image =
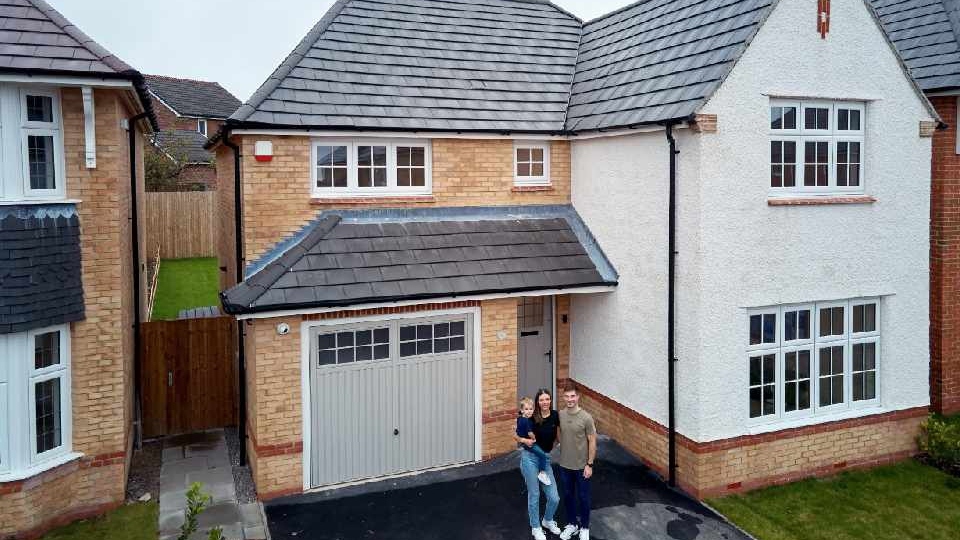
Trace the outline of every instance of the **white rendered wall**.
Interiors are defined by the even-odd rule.
[[[833,0],[830,35],[823,41],[815,30],[813,2],[781,1],[732,72],[701,112],[718,116],[719,133],[701,136],[700,183],[703,195],[700,281],[701,312],[696,321],[700,335],[699,428],[692,433],[695,440],[708,441],[778,428],[751,426],[748,418],[746,345],[748,337],[747,308],[801,302],[882,296],[880,390],[881,411],[928,405],[928,286],[930,167],[931,138],[919,138],[919,121],[931,119],[861,0]],[[769,186],[768,95],[866,100],[865,193],[878,199],[875,204],[842,206],[768,207]]]
[[[574,379],[662,424],[667,424],[667,225],[669,165],[668,143],[664,131],[625,136],[572,141],[572,202],[619,273],[619,285],[614,293],[591,295],[573,295],[571,309],[571,375]],[[682,184],[695,187],[697,180],[697,138],[684,129],[675,131],[682,159],[677,172]],[[689,248],[697,230],[694,214],[686,211],[680,218],[685,235],[679,241],[678,271],[682,260],[694,260],[695,251]],[[680,206],[698,209],[697,190],[679,188]],[[683,398],[678,404],[679,417],[689,425],[696,419],[690,411],[696,400]],[[696,387],[696,366],[691,365],[679,375],[678,384],[684,387]],[[695,298],[678,289],[678,300],[690,314],[695,311]],[[678,346],[690,349],[697,336],[678,336]],[[677,280],[687,282],[682,273]]]

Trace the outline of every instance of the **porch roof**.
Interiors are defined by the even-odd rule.
[[[288,240],[253,266],[246,280],[221,295],[226,313],[241,314],[313,308],[336,307],[412,300],[617,285],[617,274],[571,205],[530,207],[440,208],[408,210],[325,211],[298,235]]]

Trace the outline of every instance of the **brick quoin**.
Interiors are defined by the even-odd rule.
[[[935,131],[933,138],[931,210],[930,295],[931,406],[936,411],[948,414],[960,413],[960,158],[957,154],[957,95],[929,98],[949,129]]]

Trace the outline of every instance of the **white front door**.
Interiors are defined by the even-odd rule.
[[[554,376],[553,357],[553,336],[552,297],[545,296],[541,297],[522,297],[518,304],[518,332],[519,336],[518,355],[518,397],[534,397],[537,391],[542,388],[553,391]]]

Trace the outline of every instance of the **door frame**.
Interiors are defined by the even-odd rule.
[[[473,322],[473,344],[474,410],[474,462],[482,461],[482,370],[481,353],[482,349],[481,318],[481,307],[467,307],[442,310],[429,310],[395,314],[351,317],[332,319],[303,321],[300,325],[301,366],[302,461],[302,479],[304,492],[314,489],[311,485],[312,435],[312,420],[311,415],[312,393],[310,381],[310,332],[317,327],[350,325],[363,323],[425,318],[450,315],[470,315]],[[329,489],[330,485],[315,489]]]

